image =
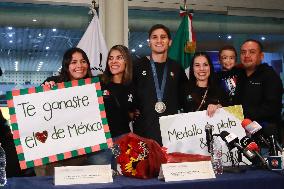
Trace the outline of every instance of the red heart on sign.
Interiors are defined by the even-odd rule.
[[[44,132],[36,132],[35,135],[36,139],[41,142],[44,143],[45,143],[46,140],[48,136],[48,132],[46,131],[42,131]]]

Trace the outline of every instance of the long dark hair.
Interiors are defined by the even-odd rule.
[[[70,81],[71,79],[70,77],[69,66],[72,60],[72,55],[77,52],[81,54],[85,61],[87,62],[88,66],[87,73],[85,77],[83,78],[87,78],[92,77],[92,75],[90,67],[90,63],[88,58],[85,52],[81,49],[77,47],[73,47],[73,48],[68,49],[64,54],[62,62],[62,66],[60,74],[61,79],[64,81]]]
[[[211,59],[207,53],[203,52],[196,52],[193,57],[190,64],[189,77],[189,81],[191,85],[196,85],[197,80],[194,74],[193,66],[195,58],[200,57],[198,56],[202,56],[206,58],[209,64],[210,68],[210,75],[208,79],[208,87],[213,87],[215,84],[215,76],[214,76],[215,74],[213,64],[211,60]]]
[[[107,84],[108,83],[112,80],[113,76],[113,75],[110,70],[108,63],[108,60],[110,56],[110,53],[115,50],[119,51],[122,55],[124,59],[125,63],[125,68],[122,79],[122,84],[129,84],[132,80],[132,69],[133,69],[131,56],[127,47],[123,45],[115,45],[110,49],[108,54],[107,59],[106,67],[104,72],[101,76],[103,83]]]

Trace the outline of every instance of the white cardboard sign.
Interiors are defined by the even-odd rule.
[[[112,174],[111,165],[91,165],[89,166],[73,166],[59,167],[55,167],[54,184],[57,185],[69,185],[80,184],[101,183],[109,183],[113,182]]]
[[[242,109],[241,106],[234,106],[218,109],[212,118],[206,115],[206,111],[202,111],[186,113],[160,117],[160,126],[162,138],[163,145],[168,149],[167,151],[168,153],[175,152],[180,152],[184,153],[193,154],[209,155],[208,150],[206,144],[205,125],[209,124],[214,126],[213,130],[213,134],[218,134],[222,131],[225,130],[238,136],[239,140],[245,136],[246,136],[245,131],[241,126],[241,122],[243,119]],[[219,138],[223,147],[223,156],[222,158],[224,165],[231,165],[230,156],[228,149],[225,144],[219,136]],[[237,158],[236,149],[233,149],[235,162],[237,162]],[[247,161],[244,157],[243,161]]]
[[[12,99],[7,101],[10,111],[16,113],[10,115],[14,138],[21,168],[24,169],[30,167],[44,164],[76,156],[106,148],[112,145],[112,141],[110,135],[103,103],[103,98],[101,95],[100,85],[97,78],[92,79],[80,80],[79,82],[84,84],[79,85],[77,81],[59,84],[60,88],[52,90],[47,90],[43,92],[36,92],[35,88],[27,89],[27,91],[34,91],[27,94],[20,94],[26,91],[20,90],[11,92],[13,95]]]
[[[201,161],[197,162],[192,162],[174,163],[162,164],[160,170],[159,179],[163,179],[166,181],[164,182],[175,181],[191,180],[202,179],[207,179],[216,178],[212,166],[211,161]]]

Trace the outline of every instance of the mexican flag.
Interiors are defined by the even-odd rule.
[[[181,64],[184,69],[188,77],[189,72],[190,71],[188,71],[191,59],[193,56],[195,52],[196,46],[196,41],[194,31],[193,33],[192,20],[193,14],[189,12],[181,7],[180,10],[180,16],[182,17],[182,21],[178,29],[174,38],[171,46],[168,53],[168,56],[172,59]]]

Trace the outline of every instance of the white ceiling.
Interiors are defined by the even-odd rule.
[[[83,0],[56,0],[50,1],[36,0],[30,1],[20,0],[12,2],[24,2],[28,3],[35,2],[38,4],[20,4],[2,3],[11,1],[0,0],[0,65],[3,70],[10,71],[15,71],[15,62],[18,62],[18,71],[36,71],[41,63],[40,71],[49,72],[57,71],[60,65],[62,55],[66,49],[77,44],[86,28],[88,24],[89,16],[88,14],[89,10],[87,6],[91,1]],[[212,1],[201,0],[191,1],[187,0],[187,7],[195,11],[194,26],[197,32],[198,47],[202,50],[207,50],[218,49],[221,44],[228,43],[236,44],[235,40],[239,41],[248,37],[259,38],[264,34],[267,39],[266,44],[272,52],[277,49],[284,52],[284,12],[283,0],[257,1],[252,0],[248,1],[218,0]],[[130,49],[136,49],[137,54],[143,55],[148,53],[147,42],[147,34],[145,33],[152,24],[160,22],[166,24],[175,32],[179,24],[178,8],[184,1],[170,0],[167,1],[157,0],[146,1],[138,0],[127,1],[131,10],[129,12],[129,22],[130,34],[129,45]],[[246,14],[262,12],[261,17],[244,17],[226,16],[234,11],[248,11]],[[232,34],[233,38],[230,42],[226,38],[228,34]],[[57,6],[44,5],[41,5],[41,3],[48,3],[57,4]],[[58,6],[61,3],[74,6]],[[32,18],[37,18],[38,22],[32,22]],[[271,17],[271,12],[275,13],[274,18]],[[11,30],[7,26],[14,26]],[[53,27],[58,30],[52,31]],[[85,5],[79,8],[78,5]],[[212,12],[216,14],[207,14]]]

